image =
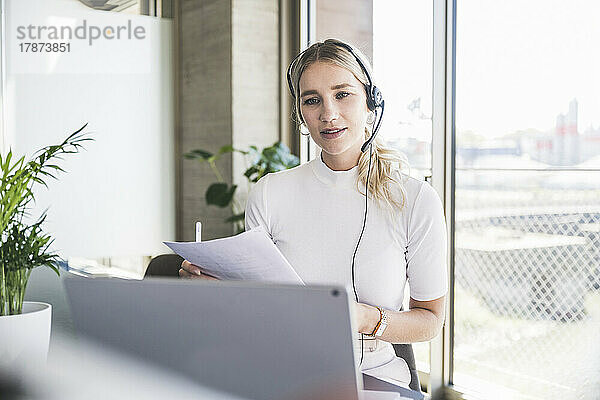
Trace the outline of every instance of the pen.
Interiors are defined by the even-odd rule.
[[[195,229],[195,241],[197,242],[201,242],[201,231],[202,225],[201,227],[201,222],[196,222]]]
[[[195,227],[195,241],[197,242],[201,242],[201,226],[202,228],[201,222],[196,222]],[[202,271],[203,274],[207,275],[212,277],[213,276]]]

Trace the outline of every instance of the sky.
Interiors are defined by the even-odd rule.
[[[544,131],[554,128],[557,114],[567,112],[570,100],[577,98],[579,105],[579,132],[583,132],[590,124],[600,128],[600,0],[530,0],[524,1],[460,0],[457,7],[456,119],[458,132],[470,130],[489,138],[501,136],[518,130],[532,128]],[[432,69],[432,0],[374,0],[374,66],[375,78],[386,99],[386,123],[388,131],[400,121],[413,121],[416,137],[425,135],[424,125],[406,107],[415,98],[421,97],[421,106],[424,116],[431,117]]]

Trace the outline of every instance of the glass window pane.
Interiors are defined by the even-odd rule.
[[[374,74],[386,100],[385,122],[382,126],[381,134],[390,144],[405,152],[411,167],[417,175],[430,174],[431,164],[432,120],[432,103],[433,49],[432,45],[433,1],[412,0],[408,1],[399,1],[379,0],[373,2],[373,58]]]
[[[481,391],[501,386],[527,398],[592,398],[600,392],[600,340],[600,191],[600,172],[567,171],[563,172],[459,170],[457,174],[456,213],[454,384]]]
[[[463,388],[506,398],[530,398],[593,399],[600,393],[600,239],[600,85],[596,72],[600,63],[600,24],[600,3],[594,2],[464,0],[457,4],[456,109],[455,278],[455,320],[453,384]]]

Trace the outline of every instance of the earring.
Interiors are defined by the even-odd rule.
[[[310,136],[310,131],[309,133],[308,129],[304,123],[301,123],[299,127],[299,131],[301,135],[306,136]]]

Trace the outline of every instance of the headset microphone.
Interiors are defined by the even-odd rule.
[[[361,146],[361,152],[365,152],[370,145],[371,145],[375,138],[380,126],[384,110],[385,104],[385,102],[382,98],[380,104],[381,105],[377,106],[381,108],[381,113],[378,120],[377,119],[377,109],[375,109],[375,120],[377,120],[377,123],[374,128],[372,133],[368,140]],[[379,90],[378,93],[380,93]]]

